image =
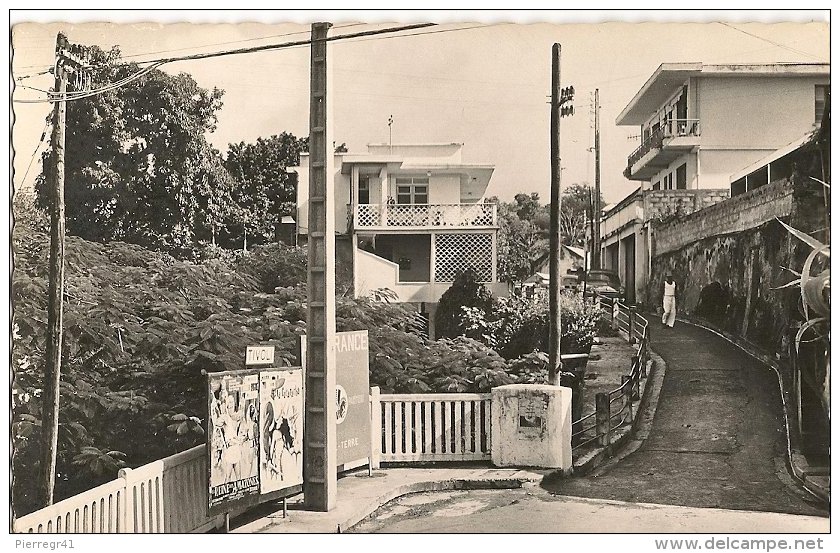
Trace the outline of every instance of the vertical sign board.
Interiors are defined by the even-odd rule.
[[[368,331],[360,331],[337,332],[334,341],[336,360],[336,405],[337,465],[346,467],[362,465],[370,457],[369,365],[369,352]],[[301,336],[301,356],[305,359],[305,336]]]
[[[369,354],[368,331],[337,332],[334,341],[337,368],[336,381],[337,464],[346,466],[368,458],[370,454],[369,368]]]
[[[303,449],[303,387],[302,370],[273,370],[260,372],[260,426],[261,430],[260,449],[260,495],[281,491],[291,486],[301,485],[303,481],[302,453]]]
[[[209,484],[209,514],[213,515],[258,503],[259,475],[258,469],[259,457],[259,374],[253,370],[208,374],[208,435],[207,439]]]

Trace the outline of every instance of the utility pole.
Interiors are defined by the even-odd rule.
[[[574,96],[574,87],[560,88],[560,69],[561,45],[556,43],[552,46],[551,105],[550,126],[551,164],[551,191],[549,245],[550,252],[549,281],[549,384],[559,385],[558,375],[562,370],[560,347],[561,329],[560,291],[561,282],[560,263],[561,233],[559,224],[561,207],[561,178],[562,172],[560,152],[560,119],[565,116],[574,114],[573,106],[563,107],[563,104],[572,100]]]
[[[65,169],[65,137],[67,76],[64,64],[64,55],[69,43],[64,34],[58,33],[56,43],[56,55],[54,92],[57,96],[54,108],[51,142],[52,153],[47,173],[50,186],[50,238],[48,312],[46,356],[42,419],[41,483],[40,496],[41,502],[45,507],[53,503],[56,466],[59,416],[59,388],[61,364],[63,314],[65,227],[64,187]]]
[[[601,251],[600,228],[601,207],[600,202],[601,195],[600,190],[600,145],[599,122],[599,112],[600,108],[599,101],[599,91],[596,87],[594,104],[595,120],[594,145],[595,151],[595,184],[593,237],[593,247],[594,253],[592,263],[592,269],[601,269]]]
[[[310,123],[309,145],[310,159],[309,184],[309,232],[308,253],[306,362],[305,376],[304,499],[308,508],[320,511],[329,511],[335,506],[337,482],[336,419],[336,374],[334,342],[335,330],[335,220],[333,182],[333,165],[334,153],[330,129],[328,83],[327,36],[331,23],[314,23],[311,28]]]

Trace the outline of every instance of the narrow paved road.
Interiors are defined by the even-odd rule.
[[[775,373],[713,333],[680,322],[672,329],[663,328],[654,322],[651,347],[667,362],[667,369],[650,434],[639,449],[622,460],[587,476],[543,484],[549,492],[565,495],[624,501],[827,516],[827,511],[794,485],[784,465],[786,441],[783,415]]]

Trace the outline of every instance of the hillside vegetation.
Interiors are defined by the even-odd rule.
[[[242,368],[246,346],[268,341],[274,342],[280,364],[295,365],[300,336],[306,332],[305,249],[272,245],[195,262],[184,261],[134,245],[117,242],[99,244],[68,235],[66,242],[66,271],[59,441],[56,496],[59,500],[113,478],[121,466],[138,466],[203,442],[206,405],[203,370],[210,372]],[[506,361],[486,346],[465,337],[430,342],[418,329],[414,313],[400,305],[363,298],[352,299],[347,283],[338,283],[337,330],[367,329],[371,335],[371,383],[386,392],[460,391],[484,390],[513,380],[505,373]],[[40,449],[41,398],[46,340],[49,236],[19,223],[13,234],[15,264],[12,282],[14,345],[12,355],[13,371],[14,500],[18,516],[37,508],[34,495]]]

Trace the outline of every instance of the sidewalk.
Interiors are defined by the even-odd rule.
[[[348,529],[371,514],[381,506],[398,497],[410,493],[433,491],[477,489],[516,489],[529,482],[538,483],[549,470],[500,469],[474,466],[461,468],[392,468],[376,470],[371,477],[364,471],[346,475],[338,480],[336,507],[330,512],[302,511],[301,499],[296,498],[288,503],[288,516],[283,519],[282,508],[277,505],[267,505],[231,522],[231,533],[336,533]]]

